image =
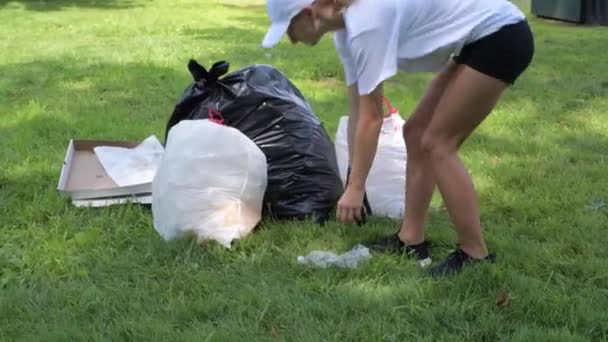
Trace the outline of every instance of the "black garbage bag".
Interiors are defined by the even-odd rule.
[[[279,219],[309,219],[322,224],[329,216],[343,192],[334,146],[323,125],[298,89],[276,68],[266,65],[253,65],[226,75],[229,67],[227,62],[218,62],[208,71],[192,59],[187,66],[194,79],[178,102],[167,124],[165,136],[165,142],[170,128],[183,120],[210,119],[238,129],[255,142],[267,157],[268,171],[268,185],[264,201],[264,214]]]

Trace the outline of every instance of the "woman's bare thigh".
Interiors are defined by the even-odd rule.
[[[444,91],[435,109],[430,123],[425,131],[423,140],[434,145],[438,144],[447,145],[457,150],[460,145],[471,133],[491,112],[502,94],[508,85],[501,81],[481,73],[463,65]]]

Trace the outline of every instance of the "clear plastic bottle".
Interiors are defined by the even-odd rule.
[[[345,268],[356,268],[362,262],[371,258],[371,254],[368,248],[362,245],[358,244],[349,251],[340,255],[335,254],[334,252],[324,251],[313,251],[305,256],[300,256],[297,258],[297,262],[302,265],[306,265],[323,268],[326,268],[330,266],[335,266]]]

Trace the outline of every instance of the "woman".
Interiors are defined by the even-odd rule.
[[[405,214],[400,231],[374,244],[375,250],[401,252],[416,257],[422,266],[431,263],[424,233],[428,210],[435,185],[439,189],[457,233],[459,248],[442,262],[427,271],[433,276],[460,272],[464,266],[482,261],[494,261],[495,255],[488,252],[483,236],[476,193],[471,179],[458,154],[459,147],[473,131],[490,113],[503,93],[529,66],[534,54],[534,38],[523,13],[515,5],[505,0],[266,0],[272,24],[261,46],[268,48],[276,45],[286,33],[292,42],[314,45],[327,33],[333,32],[335,45],[344,67],[350,102],[349,152],[352,170],[344,193],[338,203],[337,216],[341,222],[350,223],[360,219],[365,182],[374,158],[383,117],[382,112],[383,82],[402,70],[418,72],[437,72],[428,89],[402,130],[408,151]]]

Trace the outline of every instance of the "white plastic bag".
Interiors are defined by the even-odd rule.
[[[115,183],[121,187],[149,183],[152,181],[162,158],[164,151],[163,147],[156,137],[152,135],[134,148],[130,148],[107,146],[99,146],[94,148],[94,152],[105,170]]]
[[[366,184],[366,191],[373,215],[399,219],[403,217],[405,206],[405,196],[406,168],[407,152],[402,131],[404,121],[397,110],[384,99],[389,110],[384,120],[379,138],[377,151]],[[340,173],[343,183],[345,183],[347,170],[349,161],[347,133],[348,117],[344,116],[340,120],[335,140],[335,146]]]
[[[167,241],[194,234],[199,242],[214,240],[229,249],[233,240],[242,238],[249,234],[261,220],[262,204],[267,184],[267,170],[266,157],[256,144],[237,129],[212,122],[208,120],[184,120],[172,128],[168,135],[164,157],[152,184],[153,192],[153,201],[152,206],[155,230]]]

